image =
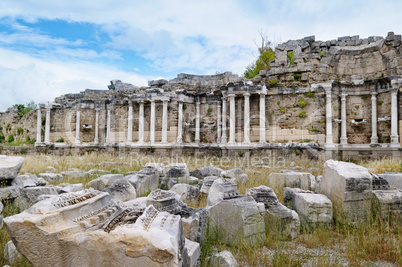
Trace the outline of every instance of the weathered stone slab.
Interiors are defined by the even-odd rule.
[[[297,172],[292,171],[284,173],[271,173],[268,178],[268,183],[269,187],[279,191],[276,192],[281,192],[284,187],[299,188],[305,190],[309,190],[315,187],[315,177],[311,173],[303,172]]]
[[[190,266],[188,267],[198,266],[198,261],[201,255],[200,243],[194,242],[186,238],[185,241],[185,249],[187,250],[188,260],[185,262],[187,263],[182,265],[185,266]]]
[[[203,208],[199,208],[199,209],[194,210],[188,215],[182,215],[182,217],[183,229],[185,237],[192,241],[196,242],[201,243],[204,237],[205,232],[207,224],[208,216],[208,212],[207,210]]]
[[[207,194],[208,194],[211,187],[215,180],[219,179],[221,177],[217,176],[209,176],[204,178],[203,183],[201,187],[200,192]]]
[[[70,193],[57,196],[41,201],[22,213],[6,218],[5,223],[8,231],[19,251],[35,266],[175,266],[181,266],[191,258],[196,259],[188,254],[183,233],[183,229],[180,216],[158,211],[152,206],[148,206],[143,212],[130,208],[119,208],[111,199],[109,194],[91,189],[74,193]]]
[[[63,187],[62,188],[62,192],[59,193],[66,193],[75,192],[79,191],[84,190],[84,185],[81,183],[77,183],[79,184],[69,184]]]
[[[165,167],[166,168],[164,164],[162,163],[148,163],[143,167],[146,168],[152,168],[156,169],[159,173],[160,177],[162,177],[166,175],[166,171]]]
[[[384,219],[392,219],[397,218],[402,223],[402,190],[396,189],[398,190],[378,190],[372,191],[372,199],[373,207],[379,211]]]
[[[117,202],[123,202],[131,200],[136,198],[136,191],[134,187],[133,187],[131,183],[124,179],[121,179],[114,181],[112,185],[102,191],[109,193],[112,199]]]
[[[325,162],[323,176],[320,182],[319,192],[327,196],[332,201],[333,205],[340,207],[346,212],[351,220],[357,222],[366,218],[367,211],[370,209],[370,193],[372,189],[372,182],[373,178],[366,168],[355,164],[340,161],[329,160]]]
[[[76,178],[85,177],[89,177],[89,174],[81,170],[77,169],[72,169],[74,170],[70,170],[61,172],[62,176],[66,178]]]
[[[0,188],[0,201],[3,201],[12,200],[19,196],[19,188],[15,186],[7,186],[9,187],[4,187]]]
[[[7,180],[16,178],[20,171],[24,162],[24,158],[11,156],[0,155],[0,180]]]
[[[241,168],[235,168],[233,169],[232,169],[225,171],[222,173],[223,177],[231,179],[234,183],[239,184],[245,184],[248,180],[248,175],[243,172]]]
[[[62,181],[64,176],[58,173],[41,173],[40,172],[39,177],[44,179],[50,183],[57,183]]]
[[[258,202],[264,204],[266,213],[265,212],[265,216],[270,224],[274,220],[280,223],[282,235],[285,237],[289,237],[292,239],[296,238],[299,234],[300,230],[300,222],[298,214],[294,211],[290,209],[283,205],[279,202],[275,193],[271,188],[262,185],[254,188],[246,189],[246,195],[254,198]]]
[[[22,188],[19,190],[18,203],[20,210],[24,210],[30,207],[36,203],[38,201],[38,197],[42,195],[58,195],[58,191],[57,191],[56,187],[50,186],[39,186],[37,187],[28,187]]]
[[[175,184],[170,190],[180,195],[182,201],[186,203],[190,201],[194,201],[197,199],[199,192],[199,188],[186,184]]]
[[[378,176],[388,181],[389,185],[393,188],[390,189],[402,189],[402,173],[385,173],[383,174],[378,174]]]
[[[30,187],[34,187],[39,185],[40,183],[36,175],[30,174],[26,174],[22,175],[18,175],[12,182],[12,186],[16,186],[19,188]]]
[[[210,227],[212,231],[219,231],[222,235],[222,242],[233,245],[236,245],[240,243],[246,243],[252,245],[256,242],[265,238],[265,225],[263,217],[261,214],[257,204],[253,198],[244,196],[238,198],[220,201],[215,205],[208,208]]]
[[[295,209],[299,216],[301,221],[307,225],[317,223],[332,223],[332,218],[333,213],[332,202],[328,198],[328,197],[322,194],[306,193],[296,193],[294,202],[295,204]]]
[[[88,186],[100,191],[101,191],[108,187],[112,185],[114,181],[118,180],[123,178],[123,174],[105,174],[107,175],[103,175],[98,178],[91,181],[87,184]]]
[[[296,209],[295,204],[296,193],[314,193],[314,192],[307,190],[303,190],[299,188],[295,188],[285,187],[283,190],[284,201],[284,205],[288,207],[293,210],[295,210]]]
[[[134,186],[136,190],[137,196],[144,196],[151,191],[152,191],[158,188],[159,184],[159,178],[160,174],[158,170],[155,168],[148,166],[137,173],[123,177],[128,181]]]
[[[219,168],[212,166],[207,166],[195,170],[191,172],[190,171],[190,175],[201,179],[209,176],[222,176],[222,174],[223,170]]]
[[[237,190],[237,184],[230,180],[225,178],[219,178],[214,181],[209,191],[208,197],[207,200],[207,206],[211,206],[215,205],[221,201],[239,197],[241,196]]]
[[[169,164],[167,173],[165,179],[165,184],[167,187],[168,190],[176,184],[181,183],[188,183],[190,175],[187,166],[187,164],[183,163],[173,163]]]

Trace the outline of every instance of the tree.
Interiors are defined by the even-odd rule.
[[[273,42],[269,41],[267,36],[261,32],[260,33],[261,41],[261,45],[258,45],[255,43],[258,47],[259,55],[255,62],[253,62],[249,65],[247,66],[243,76],[249,79],[256,77],[259,73],[260,70],[265,70],[270,68],[270,61],[275,60],[275,54],[273,48],[272,50]]]
[[[36,104],[32,101],[28,102],[30,103],[26,103],[26,105],[22,104],[18,104],[12,105],[17,108],[18,112],[18,116],[20,120],[25,114],[26,114],[32,110],[34,110],[36,108]]]

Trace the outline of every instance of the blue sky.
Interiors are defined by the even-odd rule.
[[[212,74],[225,71],[241,74],[246,66],[255,59],[260,32],[265,33],[275,44],[315,34],[317,40],[328,40],[347,35],[373,36],[386,36],[388,31],[402,34],[402,1],[367,1],[277,0],[266,1],[214,0],[129,1],[89,0],[82,1],[43,0],[39,1],[11,0],[0,0],[0,112],[17,103],[50,101],[61,94],[78,92],[87,88],[106,89],[110,80],[117,79],[140,86],[146,85],[148,80],[159,78],[171,79],[181,72],[196,74]]]

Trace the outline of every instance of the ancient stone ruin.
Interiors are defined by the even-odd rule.
[[[16,113],[11,109],[0,115],[0,123],[5,130],[10,122],[11,128],[22,127],[25,134],[36,141],[36,151],[47,151],[46,146],[66,154],[72,149],[87,150],[153,151],[160,154],[206,152],[210,155],[236,155],[239,151],[261,153],[266,151],[289,148],[313,154],[323,148],[328,156],[355,157],[401,156],[402,110],[398,104],[402,101],[402,73],[401,36],[390,32],[386,38],[375,36],[364,39],[354,36],[341,37],[336,40],[318,41],[312,36],[279,44],[275,49],[275,60],[270,63],[270,69],[261,71],[252,81],[227,72],[221,74],[200,76],[180,73],[175,79],[150,81],[148,87],[138,87],[116,80],[112,81],[108,91],[88,89],[78,94],[67,94],[39,106],[37,111],[18,121]]]

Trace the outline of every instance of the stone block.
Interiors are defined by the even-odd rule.
[[[208,194],[211,187],[215,180],[219,179],[221,177],[215,176],[209,176],[204,178],[203,183],[201,187],[200,192],[207,194]]]
[[[12,181],[12,185],[18,187],[18,188],[33,187],[38,186],[40,182],[36,176],[37,175],[30,174],[27,174],[23,175],[19,175]]]
[[[373,207],[380,211],[382,216],[384,219],[395,218],[399,219],[400,224],[402,221],[402,190],[396,189],[398,190],[378,190],[372,191],[372,199]]]
[[[226,200],[222,200],[215,205],[208,208],[210,227],[211,231],[219,231],[222,235],[222,242],[232,245],[237,245],[240,243],[244,243],[252,245],[255,244],[259,240],[263,240],[265,237],[265,225],[263,217],[260,212],[256,201],[251,197],[247,196]]]
[[[23,258],[16,248],[13,242],[11,240],[7,242],[4,249],[4,256],[10,264],[14,265],[19,260]]]
[[[30,207],[38,201],[39,196],[44,195],[57,195],[58,193],[56,187],[50,186],[39,186],[37,187],[29,187],[21,188],[19,192],[20,192],[18,198],[18,205],[21,211],[29,208]]]
[[[112,199],[117,202],[123,202],[131,200],[136,198],[136,191],[132,184],[128,181],[124,179],[118,179],[113,182],[112,185],[102,191],[109,193]]]
[[[6,201],[15,199],[19,194],[19,188],[16,186],[7,186],[9,187],[4,187],[0,188],[0,201]]]
[[[66,193],[75,192],[79,191],[84,190],[84,185],[81,183],[77,183],[79,184],[69,184],[61,188],[62,192],[62,193]]]
[[[70,170],[61,172],[61,175],[62,173],[63,177],[68,178],[75,178],[88,177],[89,175],[85,172],[81,170],[77,169],[75,170]]]
[[[118,180],[123,178],[123,174],[105,174],[107,175],[103,175],[98,178],[91,181],[86,185],[89,187],[91,187],[97,190],[101,191],[108,187],[112,185],[114,181]]]
[[[166,172],[165,167],[163,163],[148,163],[143,167],[146,168],[152,168],[156,169],[159,173],[159,176],[162,177],[166,175]]]
[[[220,201],[239,197],[240,195],[238,191],[237,190],[237,184],[232,181],[228,179],[224,178],[219,178],[214,181],[210,189],[209,188],[209,192],[207,200],[207,206],[213,206],[220,202]]]
[[[219,168],[212,166],[207,166],[195,170],[191,172],[190,171],[190,175],[198,178],[204,178],[210,176],[222,176],[222,174],[223,170]]]
[[[194,242],[186,238],[185,241],[185,248],[187,251],[188,258],[186,262],[187,263],[183,263],[183,266],[187,266],[192,267],[198,266],[198,261],[201,255],[200,243]]]
[[[280,224],[281,234],[285,237],[289,237],[292,239],[296,238],[299,234],[300,230],[300,222],[298,214],[294,211],[288,208],[279,202],[275,193],[271,188],[262,185],[254,188],[246,189],[246,195],[255,198],[256,202],[264,204],[265,212],[265,216],[268,221],[267,223]]]
[[[384,179],[388,182],[391,187],[391,189],[402,189],[402,173],[385,173],[383,174],[378,174],[378,176]]]
[[[167,173],[165,178],[165,183],[168,189],[172,187],[176,184],[179,183],[188,183],[189,178],[190,176],[189,171],[187,167],[187,164],[183,163],[173,163],[169,164]]]
[[[238,267],[239,265],[237,261],[230,251],[225,250],[221,252],[214,254],[211,258],[211,266],[228,267]]]
[[[0,155],[0,180],[10,180],[16,178],[20,171],[24,162],[24,158],[11,156]]]
[[[186,184],[175,184],[170,190],[180,195],[182,201],[185,202],[194,201],[197,199],[199,192],[199,188],[197,187]]]
[[[284,173],[271,173],[268,178],[268,186],[280,192],[283,191],[283,187],[300,188],[304,190],[309,190],[315,187],[315,177],[311,173],[303,172],[297,172],[292,171]]]
[[[332,201],[333,205],[338,206],[348,213],[350,220],[357,222],[363,220],[366,216],[366,212],[370,205],[370,193],[372,189],[372,182],[373,178],[366,168],[352,163],[331,160],[327,160],[324,165],[323,177],[321,179],[319,189],[319,193],[324,194]]]
[[[225,171],[222,173],[223,177],[231,179],[234,183],[239,184],[245,184],[248,180],[248,175],[243,172],[241,168],[235,168],[233,169],[232,169]]]
[[[314,223],[332,223],[332,218],[333,213],[332,202],[328,198],[328,197],[322,194],[306,193],[296,193],[294,202],[295,204],[295,209],[299,216],[301,221],[307,225]]]
[[[40,172],[39,177],[44,179],[50,183],[57,183],[62,181],[64,176],[58,173],[41,173]]]
[[[188,239],[192,241],[200,243],[202,242],[204,237],[207,224],[208,217],[208,213],[206,209],[202,208],[199,208],[190,213],[192,214],[182,216],[182,219],[184,236]]]
[[[135,187],[137,196],[144,196],[151,191],[157,189],[159,185],[159,182],[160,172],[155,168],[148,167],[143,169],[137,173],[132,175],[125,176],[124,179],[128,180],[131,184]]]

